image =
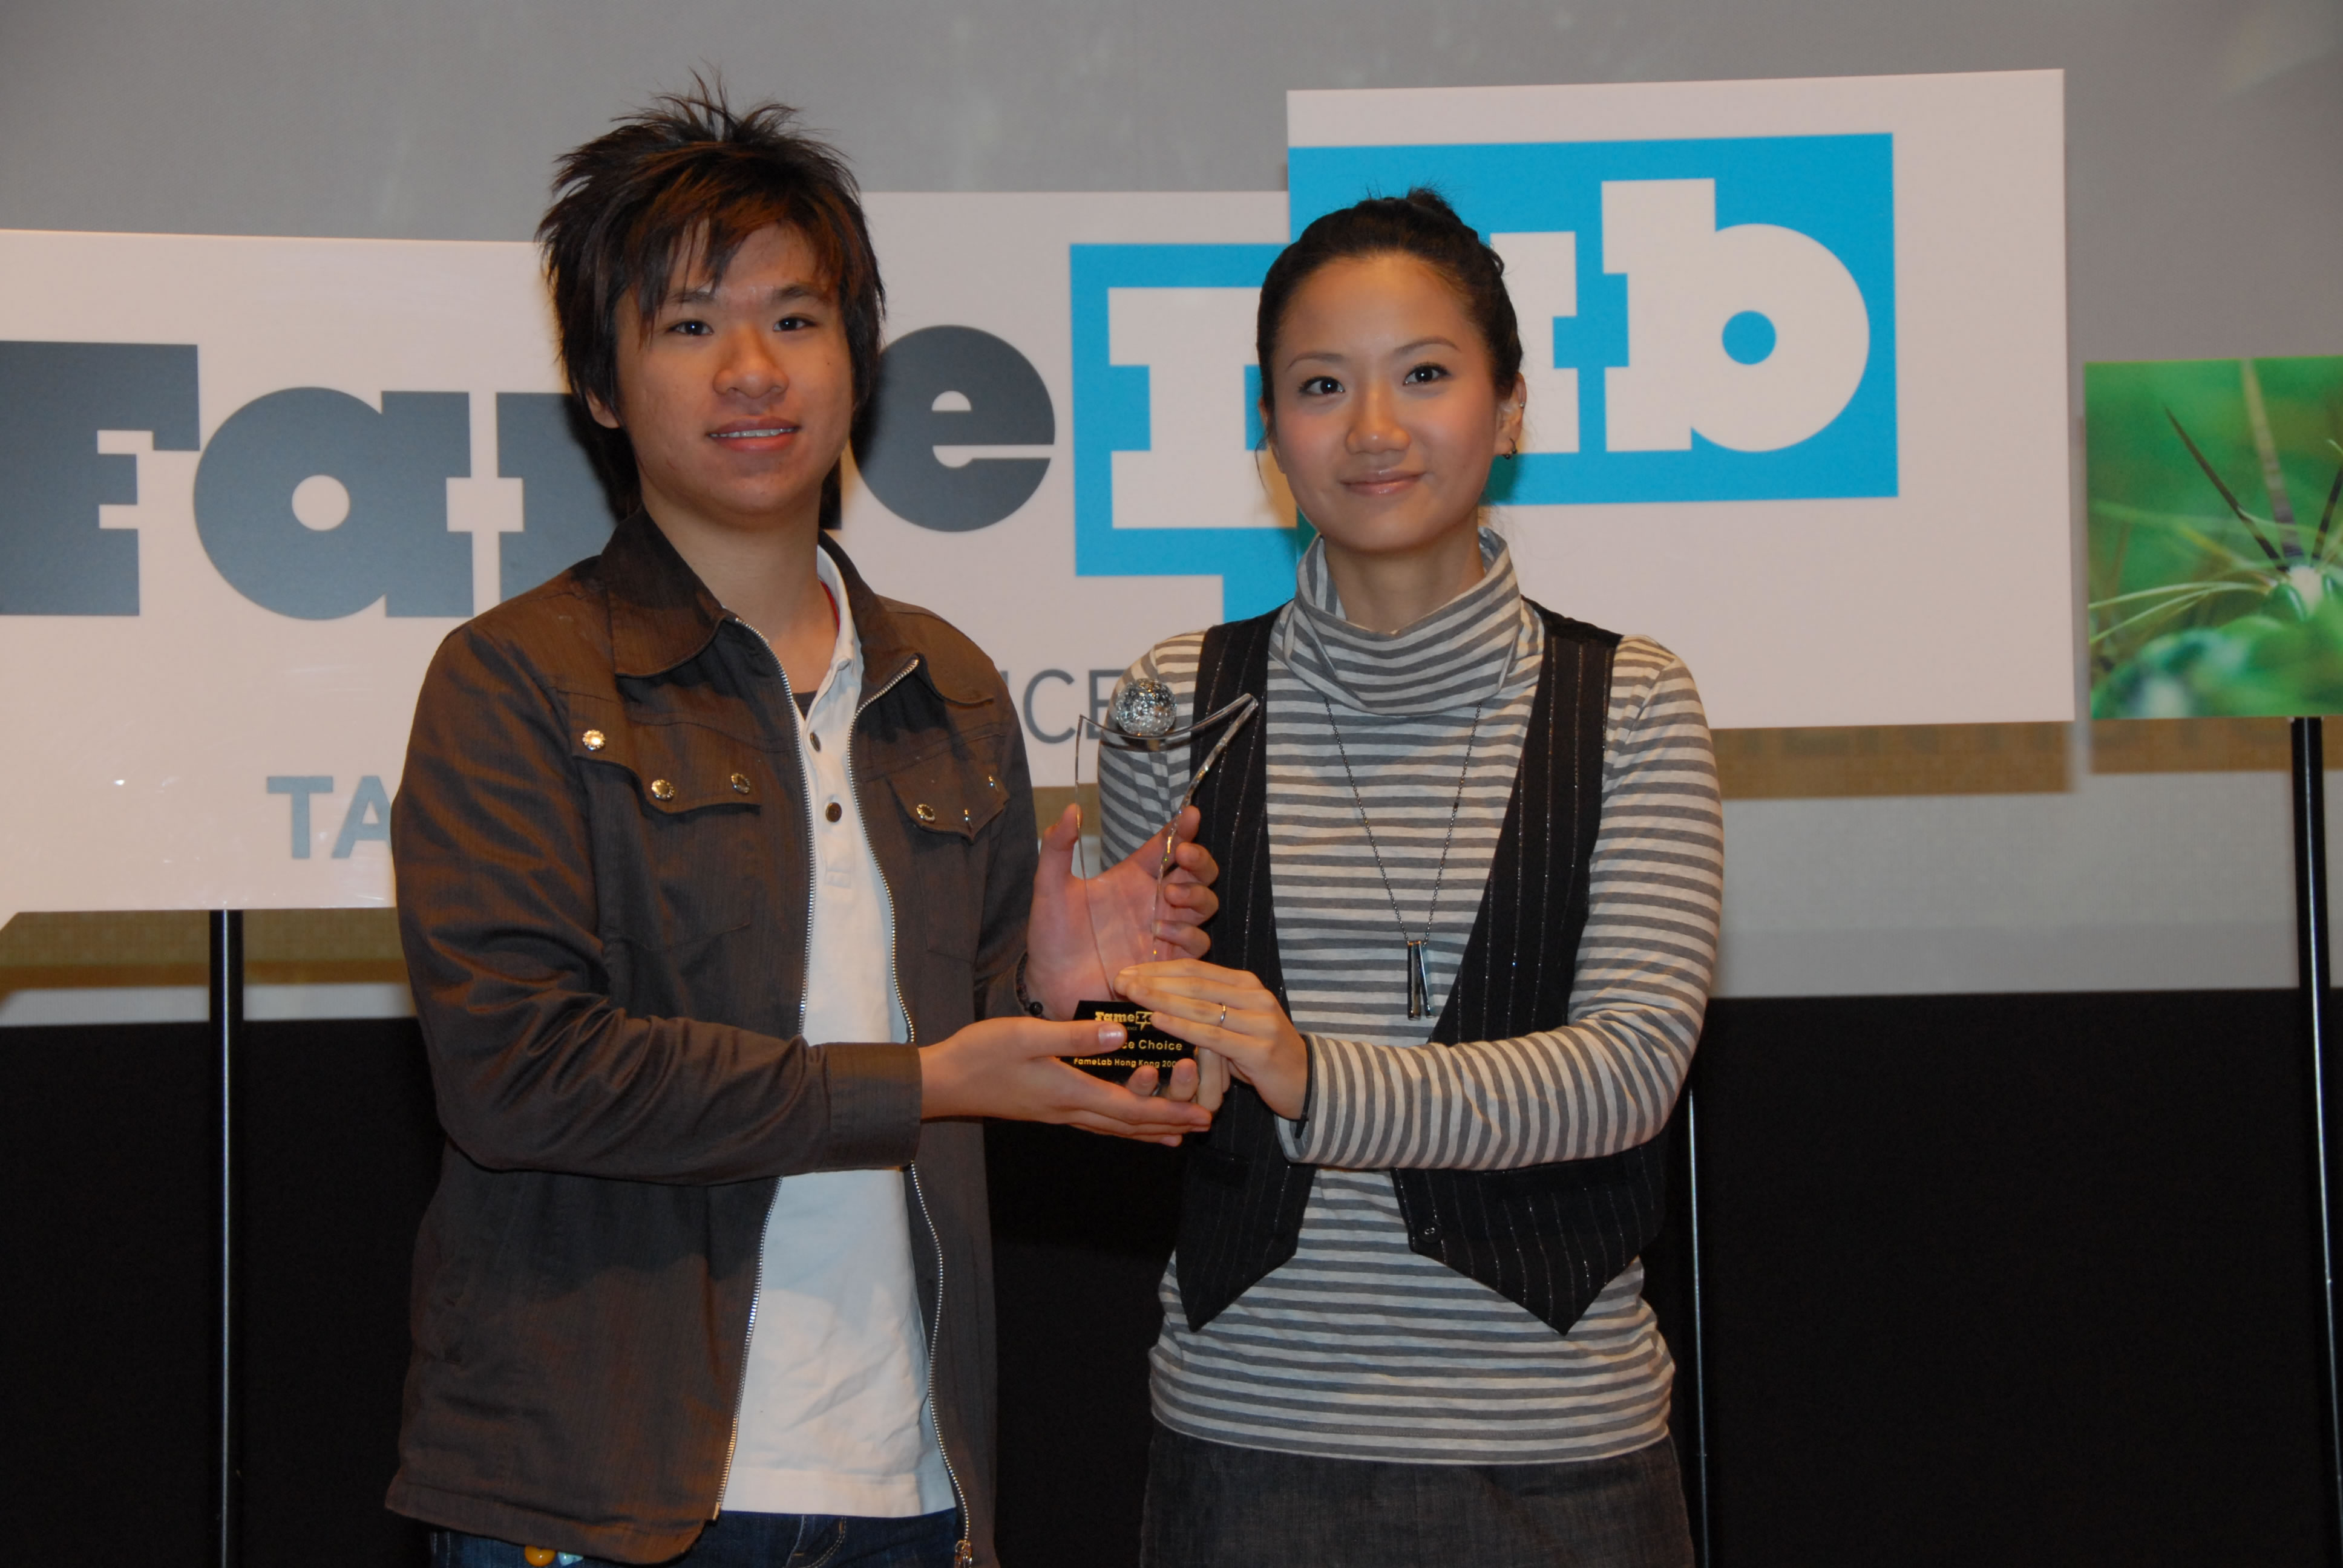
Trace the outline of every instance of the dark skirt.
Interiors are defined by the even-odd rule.
[[[1584,1462],[1518,1464],[1423,1464],[1323,1458],[1227,1445],[1192,1438],[1157,1425],[1151,1446],[1141,1568],[1359,1568],[1453,1563],[1477,1568],[1692,1568],[1694,1555],[1674,1444],[1668,1438],[1626,1455]]]

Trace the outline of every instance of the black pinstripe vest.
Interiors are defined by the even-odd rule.
[[[1535,607],[1546,624],[1545,649],[1522,756],[1486,886],[1451,996],[1430,1037],[1440,1043],[1509,1038],[1564,1025],[1589,900],[1588,871],[1600,815],[1603,754],[1615,635]],[[1479,1281],[1565,1332],[1603,1289],[1650,1242],[1663,1219],[1665,1133],[1620,1154],[1494,1172],[1405,1169],[1391,1172],[1412,1250]],[[1294,1254],[1314,1171],[1283,1158],[1272,1113],[1250,1087],[1233,1083],[1206,1141],[1189,1144],[1177,1257],[1184,1314],[1194,1331]],[[1266,810],[1267,721],[1248,724],[1199,794],[1202,839],[1221,864],[1221,910],[1212,925],[1212,961],[1249,970],[1286,1004],[1274,921]],[[1207,714],[1245,691],[1265,702],[1273,613],[1211,628],[1203,641],[1193,711]],[[1192,769],[1215,736],[1192,741]]]

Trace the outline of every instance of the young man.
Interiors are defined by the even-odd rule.
[[[661,103],[567,156],[541,232],[569,378],[641,497],[600,556],[460,628],[442,645],[421,693],[393,826],[402,932],[449,1146],[417,1249],[411,1364],[393,1508],[432,1523],[440,1563],[990,1564],[993,1329],[980,1117],[1026,1117],[1167,1141],[1206,1125],[1186,1063],[1158,1099],[1152,1073],[1111,1087],[1056,1060],[1119,1043],[1113,1027],[1050,1021],[1149,945],[1151,851],[1090,885],[1071,879],[1071,813],[1037,857],[1021,734],[991,660],[936,617],[874,596],[820,528],[825,497],[877,369],[881,289],[850,175],[773,105],[738,114],[709,94]],[[1212,866],[1184,844],[1169,934],[1200,954]]]

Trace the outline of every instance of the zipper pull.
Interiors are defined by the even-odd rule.
[[[973,1552],[971,1542],[964,1538],[957,1543],[954,1559],[954,1568],[973,1568],[976,1561]]]

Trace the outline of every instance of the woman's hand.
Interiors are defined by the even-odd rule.
[[[1117,990],[1152,1011],[1157,1028],[1198,1048],[1199,1081],[1196,1103],[1217,1111],[1227,1072],[1251,1084],[1273,1111],[1289,1120],[1300,1120],[1306,1107],[1309,1066],[1306,1044],[1272,993],[1250,972],[1184,959],[1131,966],[1117,976]]]

